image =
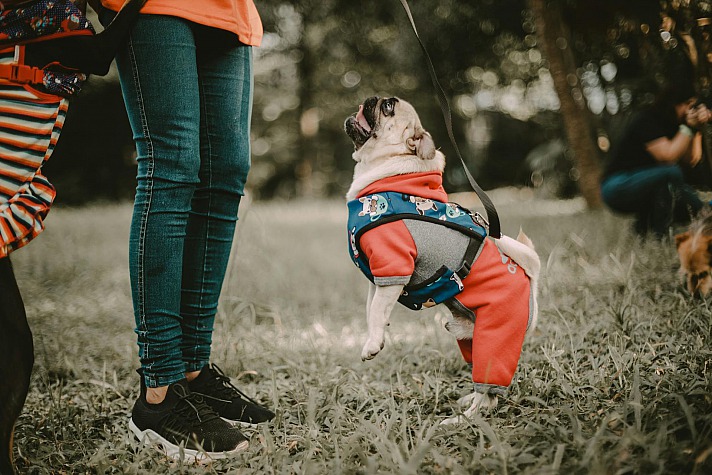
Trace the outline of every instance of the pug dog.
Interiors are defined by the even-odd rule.
[[[687,289],[692,296],[706,297],[712,289],[712,211],[703,211],[690,225],[687,231],[675,236],[677,251],[680,262],[680,271],[684,276]]]
[[[525,335],[535,327],[537,318],[537,281],[541,263],[529,238],[521,230],[516,240],[506,236],[495,240],[486,236],[486,223],[482,217],[449,201],[442,184],[445,157],[436,147],[432,137],[423,127],[413,105],[396,97],[372,97],[365,100],[356,113],[346,119],[344,128],[354,145],[353,159],[356,163],[352,183],[346,195],[349,208],[349,249],[353,261],[370,281],[366,307],[368,334],[361,354],[362,360],[371,360],[383,349],[385,330],[394,305],[399,302],[415,310],[443,303],[451,312],[445,328],[454,335],[464,360],[471,365],[474,391],[457,402],[467,407],[461,414],[445,419],[442,424],[457,423],[477,412],[494,408],[497,404],[497,396],[505,394],[517,367]],[[378,215],[364,213],[364,203],[379,202]]]

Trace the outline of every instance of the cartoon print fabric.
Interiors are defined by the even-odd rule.
[[[373,282],[374,276],[369,261],[362,252],[359,242],[362,235],[378,226],[404,219],[417,219],[433,223],[437,226],[445,226],[455,229],[471,238],[474,252],[478,249],[487,233],[485,229],[477,223],[469,211],[454,203],[445,203],[436,199],[440,196],[425,197],[409,193],[407,187],[397,192],[384,191],[376,193],[367,193],[348,203],[349,211],[349,220],[348,225],[350,254],[355,265]],[[400,303],[413,310],[427,308],[448,300],[463,290],[461,275],[466,275],[467,271],[462,268],[444,268],[422,284],[407,285],[399,299]],[[388,249],[394,250],[399,248],[403,242],[413,242],[407,231],[401,236],[391,235],[379,243],[379,256],[391,255]],[[411,275],[414,268],[399,269],[397,279]],[[390,271],[379,268],[378,273]]]
[[[71,0],[40,0],[21,5],[16,8],[8,8],[0,11],[0,50],[29,42],[42,41],[54,37],[68,35],[90,35],[95,34],[95,30],[89,21]],[[44,65],[44,76],[42,86],[45,92],[62,96],[68,96],[78,92],[86,78],[86,74],[64,68],[60,65]]]

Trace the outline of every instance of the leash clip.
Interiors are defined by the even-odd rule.
[[[472,266],[473,262],[468,262],[468,261],[467,257],[464,262],[463,262],[461,266],[454,274],[458,276],[461,281],[465,279],[469,274],[471,271]]]
[[[479,212],[475,212],[472,216],[472,217],[476,224],[480,225],[484,228],[489,230],[489,223]]]

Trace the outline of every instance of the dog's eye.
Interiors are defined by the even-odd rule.
[[[392,116],[394,114],[394,110],[397,99],[393,98],[389,98],[391,99],[384,100],[382,104],[381,105],[381,109],[384,115],[388,116]]]

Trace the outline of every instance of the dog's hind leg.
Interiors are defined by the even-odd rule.
[[[12,463],[12,444],[14,426],[24,404],[29,388],[30,379],[34,358],[32,335],[27,321],[23,302],[15,278],[9,257],[0,258],[0,423],[0,475],[14,474]]]
[[[498,403],[498,397],[493,394],[487,394],[479,392],[474,392],[461,398],[457,401],[461,406],[470,405],[461,415],[459,415],[445,419],[439,424],[444,425],[455,424],[463,422],[468,419],[474,414],[480,411],[490,411],[496,407]]]

